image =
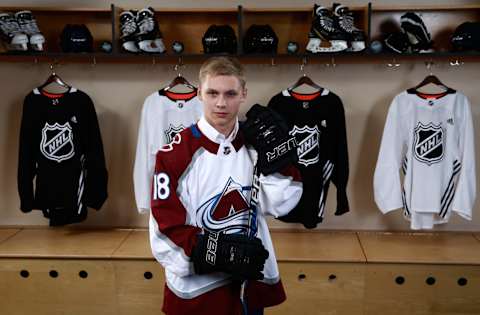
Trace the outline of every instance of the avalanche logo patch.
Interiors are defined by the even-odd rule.
[[[181,131],[185,129],[185,128],[183,125],[175,126],[171,124],[170,124],[168,128],[164,131],[165,135],[166,142],[167,144],[172,142],[176,134],[180,133]]]
[[[415,129],[414,140],[414,155],[416,159],[429,165],[433,164],[442,160],[444,153],[444,142],[445,134],[441,124],[437,125],[430,123],[427,125],[423,125],[420,121]]]
[[[201,222],[202,227],[210,231],[218,232],[222,231],[229,234],[232,233],[239,233],[246,234],[249,229],[248,225],[249,215],[251,211],[249,205],[247,198],[251,190],[250,186],[243,186],[236,182],[230,177],[228,180],[221,193],[217,194],[208,200],[197,209],[197,222]]]
[[[305,126],[299,127],[295,125],[289,134],[295,137],[297,144],[297,151],[299,159],[299,163],[305,166],[319,162],[319,140],[320,132],[318,126],[312,127]]]
[[[42,139],[40,145],[40,150],[45,157],[51,160],[57,161],[59,163],[70,158],[74,156],[75,152],[74,153],[73,134],[72,129],[69,123],[67,122],[62,125],[56,123],[52,125],[46,123],[42,130]]]

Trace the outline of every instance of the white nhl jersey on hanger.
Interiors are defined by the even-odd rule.
[[[154,170],[156,153],[163,145],[170,143],[175,135],[184,129],[189,127],[196,122],[202,116],[203,110],[203,106],[197,95],[196,91],[189,93],[175,93],[162,90],[155,92],[146,98],[143,105],[139,127],[133,178],[134,178],[134,186],[136,203],[138,211],[142,213],[148,212],[150,208],[151,185]]]
[[[430,229],[436,224],[448,222],[451,212],[455,212],[465,219],[471,220],[476,191],[474,135],[470,105],[466,96],[459,92],[432,95],[418,94],[410,94],[405,91],[394,97],[389,110],[384,130],[374,176],[374,188],[375,202],[384,214],[399,208],[403,208],[405,217],[410,220],[412,229]],[[403,178],[400,173],[401,168],[403,172]]]

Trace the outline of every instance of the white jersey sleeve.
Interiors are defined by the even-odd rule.
[[[476,180],[474,138],[474,133],[472,117],[469,101],[466,97],[463,97],[463,120],[461,126],[460,133],[459,150],[462,154],[461,165],[462,163],[462,168],[460,172],[455,195],[452,207],[454,211],[467,220],[471,220],[472,216],[472,211],[476,194]]]
[[[401,167],[403,152],[403,145],[404,139],[401,114],[398,108],[399,105],[397,101],[398,97],[395,97],[389,109],[385,125],[381,143],[380,150],[374,174],[374,196],[376,204],[383,213],[387,213],[393,210],[403,207],[402,196],[402,185],[399,171]]]
[[[149,125],[148,109],[151,98],[147,97],[143,105],[139,127],[133,176],[134,180],[134,189],[137,208],[140,213],[145,213],[149,211],[150,207],[150,201],[151,177],[153,173],[155,154],[152,155],[149,148],[150,136],[149,131],[151,128]]]

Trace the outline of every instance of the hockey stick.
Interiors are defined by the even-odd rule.
[[[259,182],[259,175],[257,171],[257,165],[255,164],[253,172],[252,185],[251,189],[251,193],[249,205],[250,209],[249,214],[247,230],[248,237],[251,238],[255,237],[258,228],[257,223],[257,211],[259,187],[260,183]],[[241,285],[240,294],[240,298],[243,310],[243,314],[246,315],[248,314],[248,308],[247,303],[245,299],[245,294],[246,288],[248,284],[248,280],[244,280]]]

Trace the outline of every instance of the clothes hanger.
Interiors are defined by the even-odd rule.
[[[407,90],[408,94],[416,94],[420,93],[418,90],[423,87],[429,84],[434,84],[441,87],[445,89],[445,91],[441,93],[444,94],[442,93],[450,94],[455,93],[455,90],[449,87],[442,82],[441,82],[439,78],[432,73],[431,68],[433,64],[433,62],[429,61],[431,62],[426,62],[427,68],[428,69],[430,69],[430,74],[425,77],[424,80],[414,87]]]
[[[164,91],[168,91],[175,87],[179,85],[182,85],[192,90],[192,92],[197,90],[197,88],[192,84],[184,77],[182,75],[179,69],[182,65],[181,58],[180,56],[179,61],[175,66],[174,70],[178,73],[177,75],[167,86],[163,88]]]
[[[42,85],[37,88],[40,90],[45,90],[43,89],[52,83],[55,83],[62,87],[66,88],[67,90],[71,88],[71,86],[64,82],[59,75],[55,72],[53,63],[50,66],[51,73],[49,77],[47,79]]]
[[[303,74],[293,85],[288,88],[289,91],[292,91],[302,85],[307,85],[319,91],[323,91],[323,87],[320,86],[314,82],[311,78],[307,76],[304,70],[304,68],[306,64],[306,57],[304,57],[301,66],[300,64],[300,69]]]

